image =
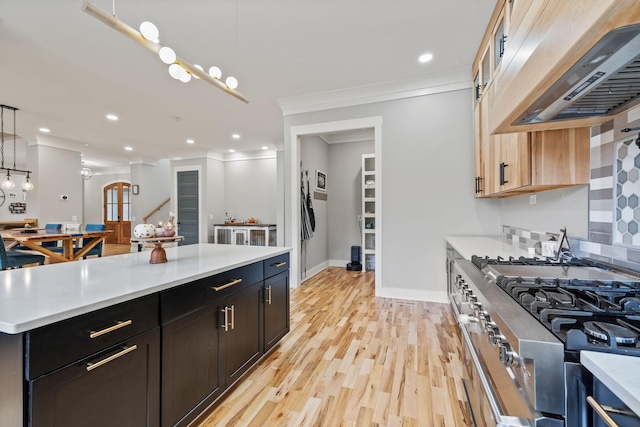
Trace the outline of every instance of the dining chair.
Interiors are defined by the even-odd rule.
[[[102,249],[104,240],[103,240],[86,253],[83,257],[84,260],[89,256],[97,255],[98,257],[102,257]],[[106,231],[106,224],[86,224],[85,229],[86,232],[93,231]],[[89,243],[93,238],[84,238],[82,244],[83,246]],[[76,252],[82,248],[77,248],[73,250]]]
[[[30,254],[11,251],[7,251],[4,244],[4,241],[0,235],[0,270],[5,270],[15,268],[22,268],[22,266],[29,264],[35,264],[44,265],[45,257],[41,255]]]

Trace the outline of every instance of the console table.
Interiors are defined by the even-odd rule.
[[[214,243],[219,244],[243,245],[264,246],[276,246],[277,236],[277,229],[275,224],[251,224],[245,223],[243,224],[214,224]]]

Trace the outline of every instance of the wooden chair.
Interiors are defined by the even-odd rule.
[[[35,264],[44,265],[45,259],[44,255],[39,255],[15,252],[6,250],[2,237],[0,235],[0,269],[5,270],[13,268],[22,268],[22,266],[29,264]]]
[[[101,242],[86,253],[82,258],[85,259],[89,256],[97,255],[98,257],[102,257],[102,250],[104,239]],[[84,227],[86,232],[93,231],[106,231],[106,224],[88,224]],[[83,246],[92,240],[91,238],[83,238]],[[82,248],[77,248],[73,251],[78,251]]]

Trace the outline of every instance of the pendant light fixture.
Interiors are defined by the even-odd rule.
[[[26,177],[25,181],[22,185],[23,191],[28,191],[33,190],[34,186],[30,179],[30,175],[31,171],[16,169],[16,112],[18,108],[2,104],[0,104],[0,132],[1,136],[0,151],[0,170],[6,170],[6,177],[0,185],[3,189],[10,190],[16,187],[11,175],[11,171],[25,173]],[[13,111],[13,167],[11,168],[5,166],[5,156],[4,152],[5,144],[4,121],[4,114],[5,110]]]
[[[140,25],[140,31],[133,28],[118,19],[115,15],[115,9],[112,15],[86,0],[82,0],[80,8],[85,12],[105,24],[137,42],[157,55],[163,63],[169,65],[169,73],[172,77],[185,83],[189,82],[192,76],[205,81],[246,103],[250,102],[244,95],[236,90],[238,83],[236,78],[229,76],[224,83],[221,79],[222,75],[218,67],[210,67],[209,73],[205,72],[202,66],[193,65],[178,56],[172,48],[159,44],[159,32],[157,27],[147,20]]]

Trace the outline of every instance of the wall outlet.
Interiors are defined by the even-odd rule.
[[[213,214],[210,214],[210,220],[213,220]]]
[[[77,215],[72,215],[72,220],[73,222],[77,222]]]
[[[537,200],[535,199],[537,199],[535,194],[531,195],[530,196],[529,203],[532,205],[536,204]]]

